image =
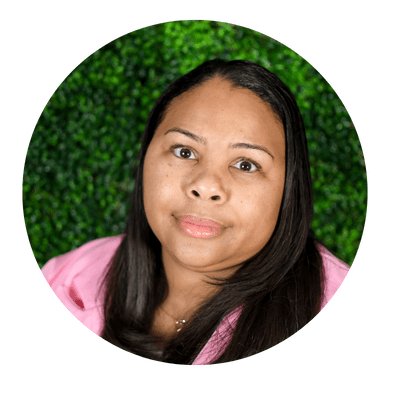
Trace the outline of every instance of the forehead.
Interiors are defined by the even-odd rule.
[[[273,111],[271,106],[250,90],[240,87],[233,87],[231,83],[220,78],[213,78],[175,98],[170,104],[161,123],[155,134],[175,126],[180,128],[189,130],[199,135],[210,135],[217,136],[221,139],[236,140],[244,138],[258,142],[267,140],[277,142],[284,145],[284,130],[279,118]]]

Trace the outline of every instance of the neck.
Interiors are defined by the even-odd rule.
[[[167,283],[167,292],[165,298],[160,306],[155,313],[151,330],[154,335],[159,338],[161,347],[172,337],[177,334],[177,330],[185,324],[177,325],[175,321],[184,320],[189,324],[193,315],[202,304],[216,294],[221,289],[220,286],[214,285],[209,283],[212,278],[227,278],[234,272],[232,269],[218,270],[213,270],[209,267],[195,268],[189,266],[183,265],[176,260],[163,250],[162,252],[163,262]]]
[[[209,271],[207,268],[203,269],[195,269],[181,264],[174,259],[165,251],[163,251],[163,263],[167,281],[168,289],[167,294],[162,306],[169,314],[174,316],[174,319],[185,319],[187,322],[193,314],[202,304],[213,296],[218,293],[220,287],[209,283],[212,278],[227,278],[233,271]]]

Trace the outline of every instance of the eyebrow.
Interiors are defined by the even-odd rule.
[[[182,134],[194,140],[199,143],[205,144],[205,139],[190,132],[186,130],[179,128],[175,127],[166,131],[164,135],[166,135],[171,132],[177,132]]]
[[[262,146],[246,143],[236,143],[234,144],[233,144],[229,147],[236,149],[240,148],[247,149],[251,149],[260,150],[266,153],[270,156],[271,156],[273,160],[275,159],[272,153],[266,148]]]
[[[258,145],[246,143],[237,143],[230,145],[230,148],[235,149],[250,149],[259,150],[264,152],[268,154],[274,161],[275,157],[273,155],[266,147]],[[171,132],[177,132],[182,134],[190,138],[199,143],[205,144],[206,140],[205,139],[186,130],[176,127],[175,127],[166,131],[164,135],[166,135]]]

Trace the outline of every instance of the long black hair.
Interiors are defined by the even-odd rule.
[[[104,314],[105,324],[102,337],[117,346],[131,352],[151,359],[180,364],[191,364],[209,339],[224,317],[237,307],[243,307],[229,344],[225,350],[213,363],[231,361],[252,355],[269,348],[284,340],[307,324],[320,310],[324,289],[324,275],[322,261],[310,228],[313,214],[313,197],[307,145],[303,120],[293,95],[278,77],[260,65],[247,61],[232,61],[212,60],[201,65],[172,83],[157,100],[149,116],[143,136],[134,190],[124,237],[110,265],[104,280],[105,292]],[[221,285],[221,290],[198,309],[187,325],[161,349],[156,344],[157,339],[149,335],[155,311],[162,301],[167,287],[161,256],[161,245],[149,226],[144,210],[143,197],[143,167],[147,149],[172,100],[183,93],[200,85],[213,77],[223,78],[234,86],[249,89],[271,106],[284,128],[286,148],[286,176],[280,212],[275,229],[270,239],[261,251],[243,264],[229,279],[215,283]]]

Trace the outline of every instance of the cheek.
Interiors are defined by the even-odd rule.
[[[240,210],[241,208],[242,224],[248,238],[252,240],[257,247],[262,247],[266,244],[275,228],[280,209],[282,195],[281,191],[274,192],[271,190],[253,193],[249,193],[240,201],[241,205]]]
[[[144,168],[143,190],[144,196],[144,204],[147,216],[149,221],[158,215],[158,211],[164,210],[165,206],[170,203],[176,190],[176,176],[173,180],[173,175],[168,164],[151,158],[146,160]]]

